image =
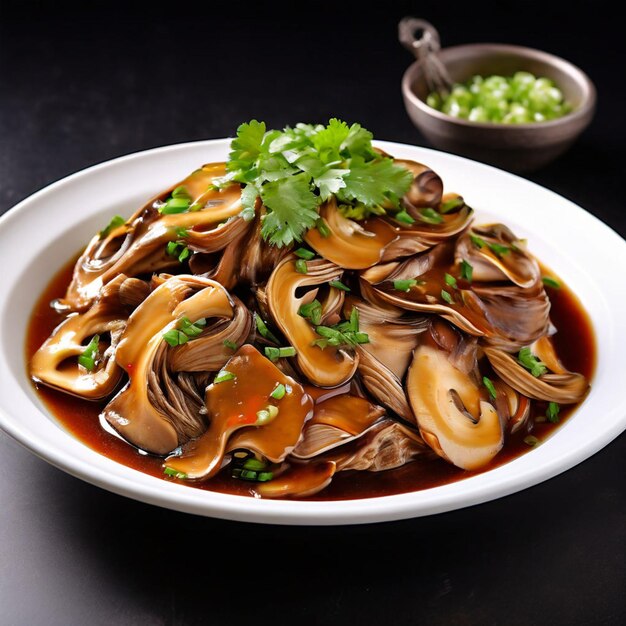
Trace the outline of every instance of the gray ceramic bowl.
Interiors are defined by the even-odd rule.
[[[471,44],[441,49],[439,55],[453,82],[464,82],[474,75],[511,75],[517,71],[527,71],[553,80],[573,108],[572,112],[559,119],[538,123],[510,124],[482,123],[454,118],[432,108],[425,103],[429,92],[421,61],[414,62],[405,72],[402,82],[402,91],[407,112],[414,123],[428,141],[437,148],[518,172],[531,171],[548,163],[563,153],[575,140],[591,121],[595,110],[596,92],[592,83],[584,72],[564,59],[532,48],[499,44]]]

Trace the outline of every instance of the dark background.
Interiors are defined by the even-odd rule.
[[[71,477],[40,461],[0,434],[0,624],[383,624],[622,624],[626,622],[626,439],[622,436],[586,462],[560,476],[518,494],[466,510],[403,522],[339,528],[306,528],[251,525],[200,518],[160,509],[115,496]],[[425,145],[405,114],[400,95],[400,78],[412,59],[396,40],[396,23],[406,13],[428,19],[440,30],[443,45],[488,41],[530,45],[564,57],[586,70],[598,88],[598,111],[592,124],[569,153],[529,178],[584,206],[624,236],[625,51],[622,21],[605,2],[378,2],[374,8],[353,2],[315,3],[171,3],[164,8],[138,3],[94,2],[81,10],[68,3],[0,2],[0,213],[42,187],[77,170],[120,155],[160,145],[231,135],[238,124],[255,116],[275,128],[300,121],[323,122],[332,116],[362,123],[379,138]],[[624,268],[610,268],[623,281]]]

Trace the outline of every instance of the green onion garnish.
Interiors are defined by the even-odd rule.
[[[228,339],[223,341],[223,345],[227,348],[234,351],[237,350],[237,346],[238,347],[236,343]]]
[[[165,467],[164,470],[164,474],[178,479],[186,479],[188,474],[181,472],[169,467]]]
[[[81,355],[78,358],[78,363],[89,371],[93,371],[96,366],[96,359],[98,352],[100,337],[97,333],[92,338],[85,348]]]
[[[191,197],[189,193],[184,185],[180,185],[173,190],[172,195],[171,193],[172,198],[184,198],[190,200],[191,200]]]
[[[181,238],[185,238],[189,236],[189,229],[184,227],[176,227],[175,226],[174,231],[177,236]]]
[[[182,317],[177,324],[177,328],[186,334],[190,338],[195,337],[202,333],[203,329],[206,325],[206,319],[202,318],[193,323],[186,317]]]
[[[302,305],[299,309],[298,313],[299,315],[308,319],[315,325],[319,325],[321,321],[322,317],[322,307],[320,302],[316,298],[313,301],[307,304]]]
[[[560,282],[553,278],[552,277],[544,276],[542,279],[543,284],[549,287],[556,289],[560,289],[562,287],[561,286]]]
[[[109,235],[111,231],[126,223],[126,221],[123,217],[119,215],[115,215],[110,221],[108,225],[103,229],[99,233],[100,238],[103,239]]]
[[[546,413],[546,416],[549,422],[554,423],[558,423],[560,420],[559,416],[560,408],[559,404],[551,401],[548,405]]]
[[[449,304],[453,304],[453,299],[449,292],[446,292],[448,291],[442,289],[441,292],[441,298]]]
[[[257,419],[254,425],[264,425],[271,421],[278,415],[279,411],[278,407],[274,405],[267,405],[264,409],[260,410],[256,413]]]
[[[482,249],[486,244],[486,243],[483,239],[476,235],[472,233],[468,233],[471,241],[477,248]]]
[[[225,370],[221,370],[216,376],[213,381],[213,383],[217,384],[236,379],[236,375],[229,371]]]
[[[408,212],[404,209],[400,211],[394,216],[396,220],[402,223],[409,225],[413,224],[416,220],[410,215],[409,216]]]
[[[518,362],[524,367],[530,371],[533,376],[538,377],[544,374],[548,371],[546,365],[533,355],[529,347],[523,347],[518,354]]]
[[[171,241],[166,244],[166,251],[169,256],[177,257],[180,263],[182,263],[189,257],[191,253],[189,249],[183,244],[179,242]]]
[[[491,398],[495,400],[497,396],[497,392],[495,387],[493,383],[488,377],[484,376],[482,380],[484,385],[487,389]]]
[[[445,214],[459,207],[464,205],[464,201],[462,197],[459,196],[441,203],[439,209],[440,213]]]
[[[307,274],[308,272],[307,264],[305,260],[303,259],[297,259],[295,262],[295,268],[297,272],[303,274]]]
[[[323,218],[319,218],[316,222],[315,226],[318,231],[323,238],[327,238],[331,235],[331,231]]]
[[[303,248],[299,248],[293,252],[295,253],[294,254],[300,258],[306,260],[311,260],[315,257],[315,253],[307,249]]]
[[[473,272],[473,266],[465,260],[462,260],[460,269],[461,271],[461,277],[470,283],[472,282]]]
[[[418,281],[415,279],[401,279],[393,281],[393,285],[394,289],[400,291],[407,292],[413,287],[417,285]]]
[[[292,357],[296,355],[296,351],[294,347],[289,346],[280,348],[272,347],[265,347],[264,352],[266,357],[272,361],[277,361],[279,358]]]
[[[182,213],[188,211],[191,203],[189,197],[173,197],[167,200],[165,204],[159,208],[159,213],[165,215]]]
[[[346,292],[351,292],[350,288],[340,281],[338,280],[332,280],[328,282],[329,286],[330,286],[335,288]]]
[[[496,256],[501,257],[510,252],[510,248],[508,246],[496,243],[489,243],[488,246],[489,248]]]
[[[267,463],[263,461],[259,460],[254,457],[249,457],[244,461],[243,466],[244,469],[256,471],[261,471],[267,469]]]
[[[456,278],[448,273],[445,273],[444,278],[446,284],[454,288],[457,288],[457,282]]]
[[[530,446],[533,447],[539,444],[540,442],[538,438],[532,435],[528,435],[523,439],[524,443],[525,443]]]
[[[184,344],[189,341],[189,337],[185,333],[177,329],[173,329],[163,334],[163,338],[169,345],[173,347]]]
[[[296,350],[294,347],[290,346],[288,347],[283,347],[279,348],[279,355],[281,358],[284,357],[292,357],[296,355]]]
[[[275,343],[279,343],[279,341],[274,334],[270,331],[265,323],[259,315],[256,313],[254,314],[255,322],[256,326],[259,333],[265,338]]]
[[[425,208],[420,211],[420,215],[422,220],[427,223],[432,224],[440,224],[444,222],[444,220],[442,216],[432,208]]]
[[[286,393],[286,388],[284,384],[278,383],[277,385],[270,395],[273,399],[281,400],[285,395]]]

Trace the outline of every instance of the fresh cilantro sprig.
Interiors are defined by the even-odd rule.
[[[372,146],[373,134],[357,123],[350,125],[333,117],[327,125],[300,124],[281,130],[268,130],[264,122],[252,120],[239,126],[236,137],[232,140],[226,175],[213,183],[220,187],[236,182],[242,184],[242,216],[248,220],[253,219],[259,197],[267,212],[262,221],[261,233],[266,241],[280,248],[301,241],[307,230],[315,226],[319,218],[318,206],[335,195],[343,214],[360,220],[374,214],[384,214],[387,208],[399,210],[399,200],[408,190],[413,179],[411,172],[376,152]]]

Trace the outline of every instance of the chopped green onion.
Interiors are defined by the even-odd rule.
[[[303,248],[299,248],[293,252],[295,253],[294,254],[300,258],[306,260],[311,260],[315,257],[315,253],[307,249]]]
[[[329,286],[330,286],[335,288],[346,292],[351,292],[350,288],[340,281],[338,280],[332,280],[328,282]]]
[[[278,415],[279,411],[278,407],[274,405],[268,405],[263,409],[256,412],[257,418],[255,425],[264,425],[268,423],[274,419]]]
[[[561,286],[560,282],[553,278],[552,277],[544,276],[542,279],[543,284],[549,287],[556,289],[560,289],[562,287]]]
[[[448,273],[445,273],[444,278],[446,284],[454,288],[458,287],[457,286],[457,282],[456,278]]]
[[[164,470],[164,474],[179,479],[186,479],[188,474],[181,472],[169,467],[165,467]]]
[[[269,472],[259,472],[257,476],[257,481],[260,482],[265,482],[269,481],[273,479],[273,473],[268,471]]]
[[[189,236],[189,229],[188,229],[184,227],[175,227],[174,230],[176,235],[181,238],[185,238]]]
[[[189,198],[181,197],[171,197],[164,205],[159,208],[159,212],[164,215],[175,214],[182,213],[188,211],[191,203]]]
[[[238,347],[236,343],[228,339],[223,341],[223,345],[231,350],[237,350],[237,346]]]
[[[189,249],[183,244],[179,242],[171,241],[166,244],[166,251],[169,256],[177,257],[180,263],[182,263],[189,257],[191,253]]]
[[[177,327],[190,338],[195,337],[202,333],[203,329],[206,325],[206,318],[201,318],[193,323],[187,317],[183,317],[178,321]]]
[[[523,347],[518,354],[518,362],[524,367],[530,371],[533,376],[538,377],[544,374],[548,371],[546,365],[533,355],[529,347]]]
[[[216,376],[213,381],[213,383],[217,384],[236,379],[236,375],[229,371],[225,370],[221,370]]]
[[[486,244],[486,243],[483,239],[476,235],[472,233],[468,233],[471,241],[477,248],[482,249]]]
[[[183,262],[189,257],[191,253],[188,247],[185,246],[184,248],[178,257],[179,262]]]
[[[461,278],[465,279],[470,283],[472,282],[473,272],[473,266],[465,260],[462,260],[461,265]]]
[[[259,460],[254,457],[247,457],[243,464],[243,468],[248,470],[261,471],[267,469],[267,463],[263,461]]]
[[[322,307],[320,302],[316,298],[313,301],[307,304],[302,305],[299,309],[298,313],[299,315],[308,319],[315,325],[319,325],[321,321],[322,317]]]
[[[524,443],[525,443],[530,446],[533,447],[539,444],[540,442],[538,438],[532,435],[528,435],[523,439]]]
[[[441,298],[449,304],[453,304],[453,299],[449,292],[446,292],[448,291],[442,289],[441,292]]]
[[[288,347],[283,347],[279,348],[279,355],[281,358],[284,357],[292,357],[296,355],[296,350],[294,347],[290,346]]]
[[[369,343],[370,341],[368,334],[363,332],[356,332],[355,335],[355,339],[357,343],[361,344],[365,343]]]
[[[169,345],[173,347],[184,344],[189,341],[189,337],[185,333],[177,329],[173,329],[163,334],[163,338]]]
[[[415,279],[402,279],[398,280],[394,280],[393,285],[394,289],[399,291],[408,292],[410,289],[418,284],[418,281]]]
[[[404,209],[400,211],[394,216],[396,220],[402,223],[410,225],[414,223],[416,221],[410,214],[409,216],[408,212]]]
[[[487,389],[491,398],[495,400],[497,396],[497,392],[495,387],[493,383],[488,377],[484,376],[482,380],[484,385]]]
[[[109,235],[111,231],[117,228],[126,223],[126,221],[123,217],[119,215],[115,215],[110,221],[108,225],[103,229],[99,233],[100,238],[103,239]]]
[[[432,224],[440,224],[444,222],[444,218],[437,212],[431,208],[425,208],[420,211],[420,215],[422,220],[427,223]]]
[[[259,315],[256,312],[254,315],[255,319],[255,323],[258,331],[263,337],[275,343],[279,343],[279,341],[274,334],[270,331],[265,323]]]
[[[286,394],[286,388],[284,384],[278,383],[277,385],[270,395],[273,399],[281,400]]]
[[[296,351],[294,347],[289,346],[280,348],[272,347],[265,347],[264,351],[266,357],[272,361],[276,361],[280,358],[296,356]]]
[[[445,214],[459,207],[464,205],[464,201],[462,197],[459,196],[441,203],[439,209],[440,213]]]
[[[96,364],[96,359],[98,352],[100,337],[97,333],[92,338],[85,348],[81,355],[78,358],[78,363],[89,371],[94,371]]]
[[[331,235],[331,231],[323,218],[319,218],[316,222],[315,226],[318,231],[323,238],[327,238]]]
[[[297,272],[303,274],[307,274],[308,272],[307,264],[305,260],[303,259],[297,259],[295,262],[295,268]]]
[[[510,252],[510,248],[508,246],[496,243],[489,243],[488,246],[490,249],[496,256],[501,257]]]
[[[559,404],[551,401],[548,405],[546,413],[546,416],[549,422],[554,423],[558,423],[560,420],[559,416],[560,408]]]
[[[191,197],[185,186],[181,185],[180,185],[173,190],[172,195],[171,193],[172,198],[182,198],[186,199],[191,200]]]

